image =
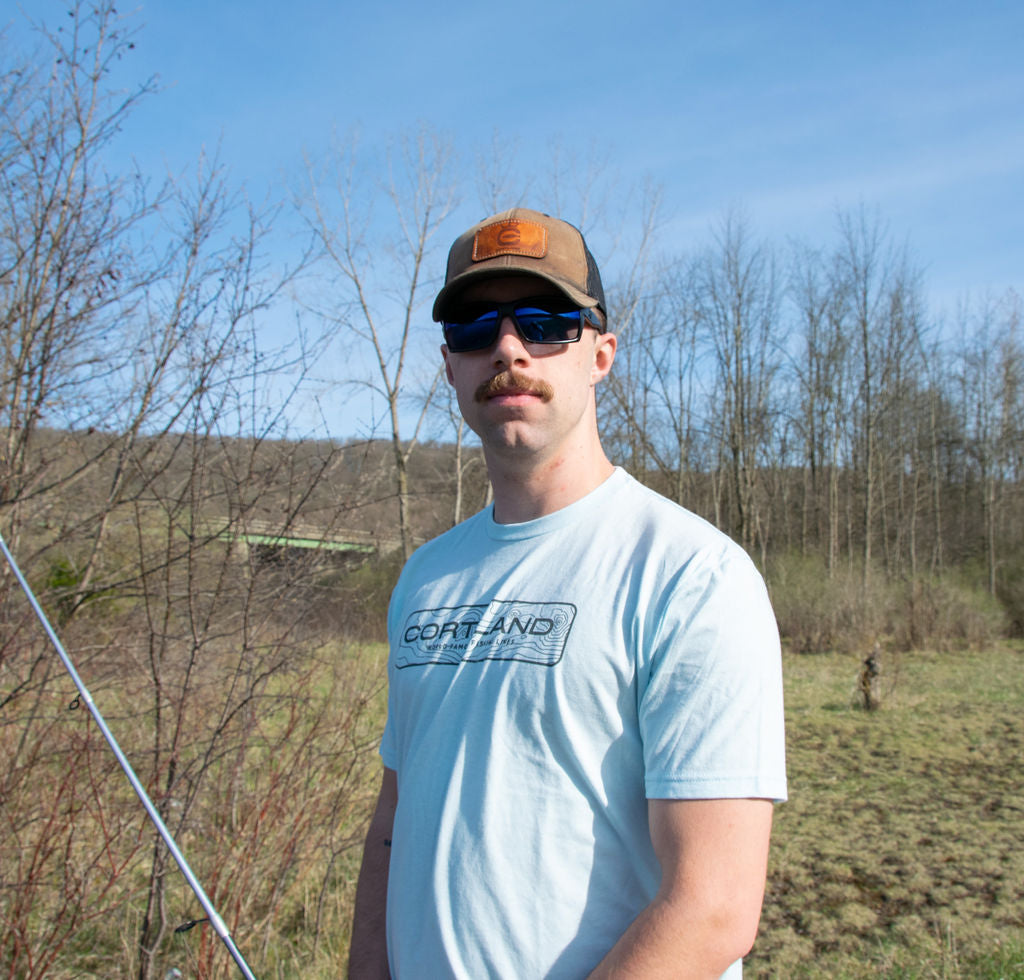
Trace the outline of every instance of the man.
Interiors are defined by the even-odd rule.
[[[445,369],[465,418],[481,440],[494,497],[494,505],[415,552],[403,572],[389,607],[389,716],[380,751],[386,768],[360,871],[349,975],[412,978],[735,978],[756,934],[764,889],[773,800],[786,797],[778,632],[761,578],[741,549],[701,519],[643,487],[607,459],[598,436],[594,388],[611,370],[616,350],[596,264],[577,228],[533,211],[514,209],[476,224],[453,244],[433,316],[443,324]]]

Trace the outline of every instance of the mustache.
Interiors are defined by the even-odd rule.
[[[510,370],[504,370],[479,386],[474,395],[475,401],[482,402],[494,396],[505,394],[530,394],[538,397],[546,403],[554,397],[554,391],[551,385],[543,380],[529,378]]]

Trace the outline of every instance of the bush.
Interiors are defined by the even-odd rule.
[[[927,648],[941,651],[952,649],[980,649],[990,646],[996,639],[1007,634],[1006,616],[998,601],[983,590],[953,576],[940,577],[921,577],[904,583],[902,590],[894,595],[895,602],[890,613],[889,633],[896,648],[906,650]]]
[[[383,642],[386,638],[386,623],[389,600],[403,565],[401,553],[396,552],[382,557],[375,556],[357,567],[328,574],[319,583],[319,607],[316,612],[336,634],[356,642]]]
[[[1000,604],[979,587],[957,576],[924,576],[896,583],[886,579],[883,571],[875,569],[865,589],[861,568],[845,565],[829,573],[821,557],[791,554],[779,557],[770,564],[767,576],[781,635],[788,649],[799,653],[864,651],[884,637],[894,649],[981,649],[1008,632],[1007,616]],[[1024,622],[1024,581],[1020,582],[1021,617]]]
[[[781,635],[787,647],[795,652],[808,653],[831,651],[849,652],[869,647],[884,629],[885,613],[877,590],[865,597],[861,571],[847,566],[835,569],[830,575],[821,557],[787,554],[770,562],[767,578]]]
[[[1006,614],[1009,630],[1013,636],[1024,636],[1024,557],[1018,556],[1000,568],[997,580],[997,596]]]

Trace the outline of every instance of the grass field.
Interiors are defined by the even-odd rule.
[[[859,656],[788,653],[785,659],[790,800],[778,806],[761,934],[746,964],[747,978],[902,978],[906,980],[1024,980],[1024,645],[973,652],[881,654],[881,708],[869,713],[855,706]],[[217,883],[225,863],[256,875],[283,873],[282,854],[301,854],[271,902],[245,892],[235,937],[261,977],[319,979],[343,974],[362,834],[379,776],[373,748],[384,719],[382,644],[323,651],[316,670],[283,673],[263,692],[248,784],[227,810],[218,788],[238,783],[213,773],[194,820],[208,831],[184,842],[203,881]],[[137,976],[134,946],[144,897],[135,860],[123,873],[101,916],[88,915],[65,939],[61,958],[44,972],[27,973],[0,955],[0,973],[52,978]],[[165,938],[160,967],[180,966],[185,976],[236,976],[209,930],[198,929]],[[113,848],[139,849],[137,806],[113,775],[97,789]],[[60,789],[68,753],[48,754],[20,799],[28,832],[38,824],[30,804],[47,798],[45,772]],[[105,840],[91,814],[100,812],[83,777],[68,784],[88,796],[75,804],[74,839],[78,847]],[[35,876],[38,903],[23,916],[30,927],[46,920],[66,874],[61,868]],[[84,723],[66,710],[66,685],[56,684],[52,725],[61,747]],[[266,815],[248,849],[230,856],[252,796]],[[169,901],[172,924],[191,917],[192,900],[184,883],[173,876]],[[104,699],[123,732],[129,718],[110,689]],[[8,915],[23,891],[0,888],[0,915]],[[10,860],[0,860],[0,887],[9,875],[20,839],[9,836]],[[271,770],[282,778],[280,790],[271,800],[264,776]],[[276,731],[275,767],[267,766],[265,740]],[[215,833],[226,813],[233,821],[229,839]],[[203,955],[219,964],[215,972],[200,970]],[[13,738],[22,729],[13,722],[0,730]],[[96,760],[107,760],[105,746],[94,747]],[[130,744],[142,744],[141,734],[128,732]],[[66,805],[58,793],[53,814]]]
[[[859,658],[835,655],[787,656],[786,673],[790,800],[777,808],[769,881],[759,939],[747,961],[747,977],[1024,979],[1024,652],[1006,647],[981,653],[903,654],[882,655],[882,708],[870,713],[853,706]]]
[[[881,708],[869,714],[857,706],[858,657],[836,654],[785,656],[790,800],[777,807],[767,893],[759,938],[744,967],[747,978],[809,978],[921,980],[1024,980],[1024,650],[1005,646],[982,652],[881,654]]]

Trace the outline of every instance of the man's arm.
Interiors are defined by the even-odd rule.
[[[396,772],[385,767],[377,803],[367,834],[357,886],[348,975],[353,980],[385,980],[390,977],[387,956],[385,925],[388,874],[392,831],[398,796]]]
[[[719,800],[649,800],[648,809],[652,842],[662,870],[661,886],[654,900],[634,921],[594,971],[590,980],[678,978],[717,980],[730,964],[747,953],[753,944],[759,922],[766,877],[768,848],[773,810],[769,799],[723,799]]]

